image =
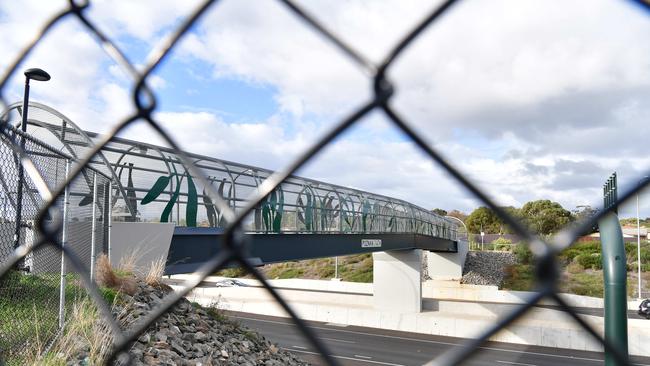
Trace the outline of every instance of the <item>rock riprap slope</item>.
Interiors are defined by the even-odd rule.
[[[243,327],[213,309],[205,309],[194,305],[184,299],[160,319],[142,335],[130,350],[134,365],[263,365],[267,366],[296,365],[308,365],[293,354],[283,351],[260,335]],[[131,310],[127,311],[126,322],[131,323],[150,311],[170,290],[163,285],[154,287],[138,282],[138,289],[133,296],[124,296],[126,306],[132,306]],[[116,314],[123,309],[115,309]]]
[[[505,271],[507,267],[516,263],[517,259],[513,253],[507,252],[490,252],[470,251],[467,255],[463,272],[463,276],[461,282],[465,284],[483,285],[500,286],[505,277]]]

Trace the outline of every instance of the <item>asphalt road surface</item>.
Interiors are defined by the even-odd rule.
[[[375,365],[398,366],[422,365],[451,348],[458,347],[462,344],[463,339],[360,327],[308,321],[309,326],[328,347],[334,357],[338,359],[342,365],[359,366],[370,366]],[[603,364],[603,353],[588,352],[545,347],[489,342],[463,364],[472,365],[522,366],[580,365],[591,366]],[[324,365],[317,353],[289,319],[244,313],[229,312],[230,317],[235,318],[247,327],[258,332],[281,347],[296,354],[315,365]],[[633,364],[650,366],[650,357],[633,357]]]

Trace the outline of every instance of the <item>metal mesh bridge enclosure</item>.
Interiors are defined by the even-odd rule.
[[[456,240],[457,223],[423,208],[398,199],[301,177],[292,177],[286,180],[256,207],[243,226],[247,232],[294,233],[416,233]],[[116,178],[112,198],[113,215],[116,220],[154,222],[174,222],[178,225],[227,228],[224,212],[212,202],[205,186],[189,173],[173,149],[116,137],[101,149],[101,158],[89,162],[93,168]],[[273,172],[266,169],[188,153],[188,157],[232,211],[239,212],[244,210],[249,198]],[[75,123],[49,107],[36,103],[29,103],[29,133],[45,140],[76,157],[95,145],[99,137],[96,133],[79,130]],[[8,119],[10,124],[18,123],[22,102],[9,107]]]
[[[10,282],[16,268],[22,268],[41,251],[63,252],[66,263],[78,274],[75,280],[82,284],[100,310],[108,324],[113,338],[112,357],[128,363],[127,351],[139,335],[210,274],[230,264],[239,264],[258,279],[290,316],[304,336],[327,364],[338,365],[338,360],[332,356],[326,345],[246,258],[243,252],[244,240],[240,233],[248,229],[249,216],[272,199],[281,187],[291,184],[292,175],[337,137],[371,112],[381,112],[420,149],[465,188],[492,210],[528,243],[536,259],[537,292],[524,303],[502,317],[478,337],[467,342],[464,347],[455,347],[431,360],[430,365],[452,365],[464,363],[491,337],[524,315],[542,299],[551,299],[610,352],[619,364],[630,364],[627,355],[607,342],[557,294],[558,272],[557,254],[572,245],[578,237],[600,219],[648,185],[649,181],[619,195],[617,201],[607,210],[603,210],[586,222],[566,228],[547,240],[532,232],[500,207],[417,132],[409,124],[390,104],[397,91],[387,74],[395,62],[427,28],[435,29],[438,20],[459,1],[449,0],[442,2],[411,28],[379,63],[371,62],[367,57],[348,45],[344,38],[329,30],[319,19],[318,14],[311,14],[293,1],[281,0],[287,11],[304,22],[306,28],[319,34],[365,72],[374,92],[371,98],[354,110],[280,171],[246,179],[256,180],[257,189],[249,191],[247,202],[235,204],[220,192],[217,183],[198,166],[202,164],[186,154],[173,138],[162,129],[154,114],[158,107],[155,93],[150,85],[152,75],[194,24],[208,12],[219,11],[214,0],[203,2],[177,26],[170,37],[162,41],[153,57],[141,68],[136,68],[117,44],[107,37],[88,14],[89,2],[71,1],[66,9],[56,14],[41,28],[39,34],[16,55],[0,80],[0,94],[4,110],[8,108],[5,98],[8,81],[23,65],[23,61],[56,24],[65,19],[75,19],[132,79],[134,113],[123,120],[115,121],[108,134],[95,138],[94,144],[78,150],[78,162],[71,165],[67,175],[62,175],[55,164],[48,164],[46,170],[52,170],[50,174],[38,167],[40,157],[32,155],[28,147],[15,139],[15,134],[5,121],[2,133],[3,149],[11,149],[20,159],[20,163],[32,183],[23,197],[23,204],[34,201],[29,222],[40,234],[34,235],[34,245],[6,246],[4,236],[12,236],[11,223],[2,227],[3,245],[0,249],[0,273],[3,283]],[[73,201],[88,193],[81,188],[86,183],[88,167],[102,158],[98,154],[113,143],[117,134],[136,121],[144,122],[164,139],[174,154],[173,160],[207,189],[203,196],[209,198],[218,212],[217,220],[224,222],[223,249],[219,255],[208,260],[196,273],[195,279],[186,282],[183,290],[165,297],[154,310],[142,317],[128,329],[121,329],[100,295],[97,285],[93,282],[84,260],[89,254],[63,245],[62,230],[68,218],[61,212],[60,203],[68,193]],[[10,187],[4,188],[2,212],[14,212]],[[17,170],[17,161],[2,161],[2,168]],[[637,0],[640,9],[650,10],[650,2]],[[131,215],[136,214],[133,206],[126,202],[124,207]],[[75,196],[76,186],[83,191]],[[127,191],[123,195],[127,199],[131,193]]]

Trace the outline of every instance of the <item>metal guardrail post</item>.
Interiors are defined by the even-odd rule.
[[[65,294],[66,280],[65,255],[63,251],[61,253],[60,287],[59,316],[59,327],[63,328],[65,321]],[[69,195],[69,181],[65,188],[64,194],[63,213],[62,233],[61,244],[63,248],[66,244],[67,239]],[[70,169],[70,160],[66,160],[65,173],[66,181],[67,181]]]
[[[97,172],[93,171],[93,188],[92,211],[91,239],[91,251],[90,272],[90,276],[91,280],[94,280],[95,274],[96,252],[96,216],[97,189]]]

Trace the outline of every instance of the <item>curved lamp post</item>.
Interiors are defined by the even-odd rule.
[[[30,68],[24,72],[25,78],[25,82],[23,106],[22,116],[21,131],[25,134],[27,130],[28,110],[30,83],[30,80],[42,81],[46,81],[50,80],[50,75],[42,69],[36,68]],[[14,239],[14,248],[17,248],[20,244],[20,233],[22,217],[22,197],[24,173],[23,166],[19,162],[18,169],[18,183],[17,190],[16,213],[16,223]],[[21,150],[24,151],[25,145],[25,139],[21,138]]]
[[[469,234],[466,226],[464,222],[458,218],[453,216],[447,216],[446,214],[445,218],[451,218],[456,220],[462,224],[466,232],[466,238],[468,241],[468,234]]]

